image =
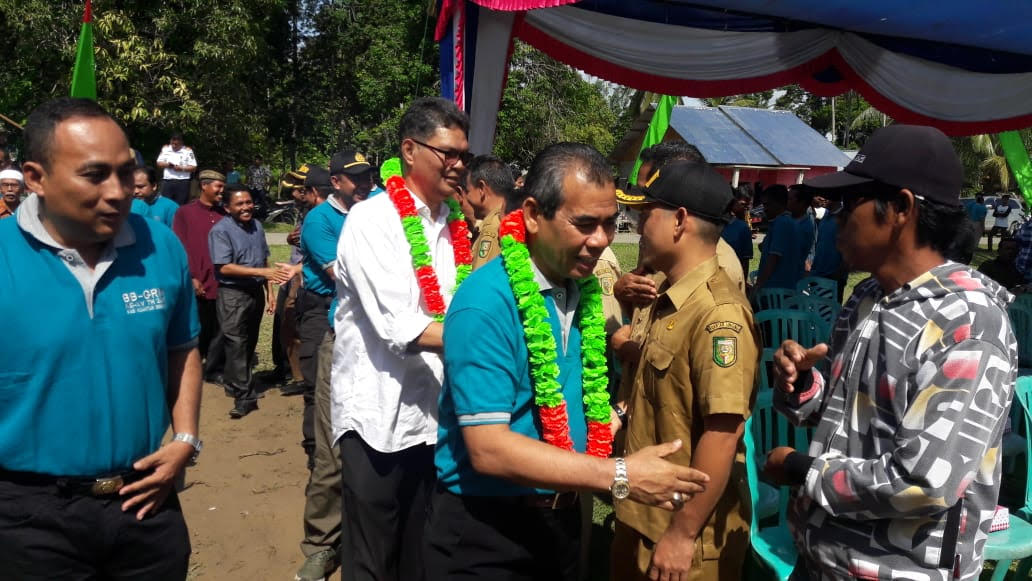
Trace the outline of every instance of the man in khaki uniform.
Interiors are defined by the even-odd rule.
[[[732,199],[731,189],[719,174],[704,164],[679,161],[663,167],[651,181],[641,201],[642,257],[646,265],[664,275],[655,304],[644,309],[648,327],[633,384],[617,405],[626,421],[626,454],[659,442],[680,439],[687,444],[668,459],[706,472],[712,478],[705,491],[683,500],[673,514],[626,502],[616,502],[617,525],[611,557],[613,579],[740,580],[748,549],[748,497],[745,479],[742,434],[754,397],[754,377],[760,346],[746,297],[718,264],[716,245]]]
[[[506,201],[514,189],[514,179],[508,166],[498,158],[492,155],[482,155],[476,157],[470,164],[466,174],[465,199],[473,209],[476,219],[481,221],[480,227],[472,246],[473,259],[471,265],[474,271],[500,254],[499,231],[502,214],[505,210]]]

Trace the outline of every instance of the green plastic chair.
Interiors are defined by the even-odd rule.
[[[838,283],[834,280],[826,278],[814,276],[809,276],[802,279],[797,283],[796,290],[801,293],[809,295],[832,300],[837,302]]]
[[[1018,347],[1019,363],[1021,367],[1032,367],[1032,307],[1024,302],[1014,302],[1008,308],[1008,312]]]
[[[786,309],[773,309],[756,312],[754,316],[755,325],[760,329],[764,347],[775,349],[779,347],[784,340],[792,339],[805,347],[810,347],[819,343],[826,341],[830,333],[830,327],[818,316],[810,312]]]
[[[785,301],[785,308],[795,310],[810,312],[820,318],[829,332],[829,336],[823,338],[824,342],[830,340],[830,331],[833,327],[842,305],[833,299],[828,299],[815,295],[810,295],[800,294],[790,298]]]
[[[777,446],[788,445],[800,450],[808,450],[809,436],[806,430],[792,425],[772,408],[772,391],[768,390],[759,394],[751,417],[747,420],[743,438],[746,450],[746,469],[751,505],[750,540],[753,551],[759,562],[780,581],[786,581],[794,569],[797,558],[795,543],[787,527],[787,509],[790,491],[787,487],[779,487],[776,524],[762,527],[764,513],[768,511],[763,502],[764,487],[773,488],[760,480],[759,473],[767,451]]]
[[[764,288],[755,292],[753,298],[753,305],[755,311],[783,309],[785,300],[795,296],[796,292],[790,289],[782,288]]]
[[[1020,517],[1012,513],[1009,518],[1010,527],[1006,530],[990,533],[984,548],[984,561],[995,561],[996,565],[992,577],[992,581],[1003,581],[1013,561],[1018,560],[1019,565],[1013,579],[1026,580],[1032,568],[1032,524],[1028,521],[1032,519],[1032,466],[1026,476],[1026,487],[1025,506],[1017,510]],[[1032,433],[1032,376],[1018,377],[1012,406],[1021,408],[1026,433]],[[1032,438],[1027,438],[1026,458],[1032,458]]]

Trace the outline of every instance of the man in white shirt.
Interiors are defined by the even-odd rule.
[[[163,177],[162,195],[171,199],[180,205],[187,203],[190,197],[189,183],[192,172],[197,169],[197,161],[191,147],[185,146],[182,134],[177,132],[171,135],[170,144],[164,145],[157,159],[157,167],[164,170]]]
[[[430,312],[415,275],[411,249],[391,192],[354,206],[340,237],[334,269],[339,304],[333,319],[336,333],[331,380],[331,410],[334,438],[339,442],[342,464],[343,526],[341,544],[341,561],[356,581],[417,580],[424,578],[422,547],[427,498],[434,481],[434,448],[437,438],[437,405],[443,377],[442,326]],[[449,304],[455,287],[456,268],[445,200],[455,194],[471,156],[467,141],[468,119],[453,103],[439,98],[421,98],[412,103],[400,121],[400,150],[405,186],[399,194],[412,202],[428,247],[427,251],[445,305]]]

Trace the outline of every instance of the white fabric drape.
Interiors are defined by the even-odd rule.
[[[971,72],[884,49],[852,33],[822,29],[787,32],[728,32],[649,22],[607,15],[568,6],[526,12],[525,24],[600,61],[673,80],[718,81],[769,76],[802,65],[836,48],[846,62],[871,88],[900,107],[921,115],[950,122],[975,122],[1014,118],[1032,114],[1032,73],[992,74]],[[593,74],[608,78],[596,70]]]

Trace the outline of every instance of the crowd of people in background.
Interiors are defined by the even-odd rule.
[[[930,128],[896,125],[877,131],[846,170],[797,184],[733,189],[691,143],[665,142],[642,151],[637,182],[619,190],[608,161],[590,146],[563,142],[543,149],[524,173],[496,157],[469,153],[467,117],[450,101],[426,97],[412,102],[399,122],[399,173],[381,175],[362,152],[348,147],[275,178],[259,156],[243,171],[199,160],[177,132],[150,166],[141,164],[120,126],[97,104],[72,98],[48,102],[29,117],[22,169],[0,168],[0,223],[3,305],[60,304],[46,328],[8,305],[0,313],[12,332],[27,336],[23,351],[36,369],[0,354],[0,391],[14,383],[0,427],[0,525],[35,510],[41,526],[10,535],[0,526],[0,559],[25,579],[75,573],[183,578],[190,547],[172,480],[201,449],[197,416],[202,378],[234,400],[228,417],[239,420],[258,410],[261,392],[270,385],[304,400],[299,436],[308,464],[299,581],[321,580],[342,566],[352,579],[579,579],[586,568],[592,494],[610,495],[617,515],[610,568],[614,579],[741,579],[750,546],[742,435],[758,395],[754,379],[764,347],[774,349],[775,407],[793,421],[818,426],[810,450],[775,448],[766,459],[767,479],[797,487],[790,515],[800,556],[793,579],[827,579],[846,569],[864,578],[910,578],[957,571],[969,578],[982,566],[976,535],[986,533],[999,490],[1000,465],[982,465],[997,450],[1018,364],[1005,306],[1032,275],[1032,221],[1010,236],[1011,201],[1006,194],[991,208],[999,252],[975,273],[955,259],[972,253],[988,208],[980,201],[961,208],[961,168],[945,135]],[[841,304],[850,272],[872,272],[846,303],[828,345],[764,345],[749,300],[765,289],[792,289],[808,275],[834,281]],[[271,197],[270,187],[285,192],[300,211],[288,261],[273,264],[257,207]],[[637,263],[626,273],[611,250],[622,205],[635,213],[640,240]],[[273,316],[272,371],[254,374],[262,316]],[[853,401],[873,402],[884,429],[849,421]],[[904,547],[891,532],[917,518],[930,533]],[[752,207],[763,205],[766,226],[755,271]],[[920,354],[896,335],[902,320],[918,328]],[[81,359],[83,338],[107,354],[99,361]],[[89,538],[98,526],[120,531],[119,543]],[[914,162],[927,149],[938,166]],[[929,400],[921,410],[907,409],[915,397]],[[82,329],[83,337],[68,338],[63,328]],[[922,311],[929,295],[942,307]],[[142,351],[125,357],[126,343]]]

